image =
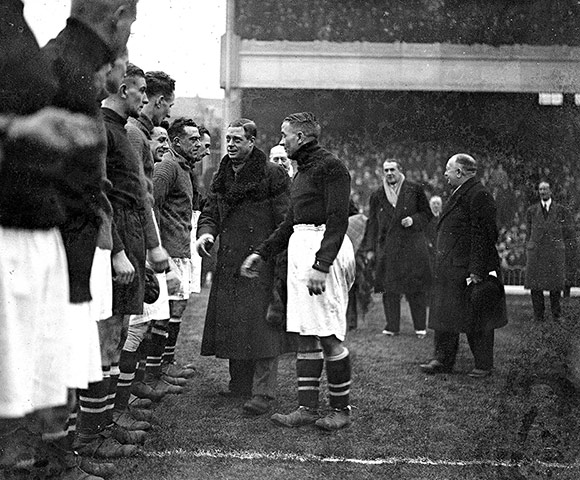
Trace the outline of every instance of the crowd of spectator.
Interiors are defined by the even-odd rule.
[[[447,159],[459,150],[448,144],[412,141],[391,143],[385,146],[374,142],[370,139],[355,135],[347,136],[326,131],[321,142],[347,164],[352,178],[352,198],[363,213],[368,213],[368,203],[371,192],[381,185],[382,177],[381,167],[384,161],[391,158],[396,159],[402,163],[406,178],[423,184],[428,197],[439,194],[444,200],[451,194],[443,174]],[[504,269],[521,270],[525,265],[525,255],[526,231],[525,212],[531,201],[526,185],[517,183],[517,176],[507,171],[514,165],[525,165],[524,161],[512,158],[508,158],[484,151],[472,152],[483,166],[480,172],[481,181],[493,192],[497,206],[497,218],[500,236],[497,244]],[[580,207],[578,207],[577,194],[580,190],[580,178],[573,176],[573,158],[569,163],[561,166],[545,167],[537,173],[537,177],[545,176],[552,179],[558,191],[558,197],[570,207],[577,223],[580,221]],[[277,142],[277,138],[263,135],[260,140],[261,145],[271,145]],[[523,277],[514,277],[513,282],[520,283]]]
[[[407,177],[424,185],[428,195],[440,195],[445,202],[449,190],[443,175],[446,161],[453,153],[466,152],[474,155],[482,165],[480,177],[496,198],[500,236],[498,245],[504,268],[523,271],[525,264],[526,208],[538,200],[537,183],[544,177],[552,182],[555,199],[568,207],[580,226],[580,175],[576,174],[575,164],[580,145],[580,125],[577,105],[569,101],[560,107],[539,106],[536,95],[519,94],[449,92],[358,92],[326,91],[290,90],[245,90],[243,110],[260,125],[261,135],[258,144],[268,148],[280,140],[278,132],[280,112],[311,106],[324,123],[321,143],[346,162],[351,173],[353,198],[363,211],[367,210],[370,193],[381,184],[381,165],[387,158],[401,160]],[[512,281],[517,284],[523,280],[521,276]]]
[[[304,0],[237,0],[236,5],[236,33],[245,39],[267,40],[353,42],[380,42],[435,43],[505,45],[521,44],[534,45],[561,45],[576,46],[580,44],[580,5],[574,0],[546,0],[499,2],[485,0],[409,0],[405,2],[385,2],[374,0],[363,0],[355,2],[346,0],[319,0],[315,2]]]

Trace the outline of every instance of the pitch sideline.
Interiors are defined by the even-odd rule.
[[[301,455],[278,452],[263,453],[248,451],[197,450],[193,451],[187,451],[183,449],[175,449],[156,452],[145,452],[145,456],[155,458],[205,458],[251,460],[262,460],[303,462],[337,463],[349,463],[373,466],[378,465],[392,465],[399,464],[430,466],[465,467],[474,466],[507,467],[539,466],[538,467],[566,470],[580,469],[580,463],[566,464],[551,462],[534,461],[528,462],[516,462],[485,460],[435,460],[423,457],[418,458],[400,457],[392,457],[372,459],[365,459],[334,457],[325,457],[314,455]]]

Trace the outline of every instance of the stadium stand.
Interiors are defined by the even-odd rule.
[[[410,0],[403,2],[388,2],[373,0],[350,1],[346,0],[320,0],[313,2],[306,0],[263,0],[259,2],[251,0],[237,0],[236,5],[236,33],[243,39],[301,41],[440,43],[503,45],[523,44],[530,45],[580,45],[580,7],[575,0],[547,0],[498,2],[486,0]]]

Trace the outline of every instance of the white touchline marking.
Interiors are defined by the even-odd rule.
[[[386,465],[403,464],[414,465],[463,467],[468,466],[513,467],[519,467],[529,465],[534,465],[546,468],[563,469],[580,469],[580,463],[565,464],[561,463],[537,461],[523,462],[516,462],[485,460],[437,460],[421,457],[417,458],[399,457],[392,457],[372,459],[364,459],[333,457],[323,457],[315,455],[301,455],[278,452],[263,453],[248,451],[236,451],[202,450],[188,451],[181,449],[168,450],[157,452],[145,452],[145,456],[156,458],[170,458],[174,457],[187,458],[221,458],[245,460],[264,460],[283,461],[341,463],[350,463],[366,465]]]

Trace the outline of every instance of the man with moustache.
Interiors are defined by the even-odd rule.
[[[453,191],[440,216],[437,233],[434,275],[429,325],[435,332],[434,339],[435,353],[434,358],[420,367],[425,374],[452,373],[458,349],[460,333],[465,333],[475,361],[475,368],[467,374],[473,378],[483,378],[491,375],[493,366],[494,330],[507,324],[504,286],[500,279],[500,261],[496,246],[498,232],[496,222],[496,207],[492,194],[476,179],[477,163],[472,156],[461,153],[452,156],[448,161],[444,174]]]
[[[288,175],[292,178],[294,174],[293,167],[290,159],[289,159],[285,149],[280,145],[276,145],[271,148],[269,156],[270,161],[279,165],[283,167],[287,171]]]
[[[526,220],[528,239],[526,247],[526,271],[524,288],[530,288],[535,321],[543,321],[545,313],[544,294],[545,289],[549,292],[550,305],[553,320],[559,320],[561,313],[560,298],[568,280],[572,278],[575,270],[576,242],[574,223],[568,210],[565,206],[553,199],[550,183],[546,179],[538,183],[539,202],[529,207],[526,213]]]
[[[289,179],[283,168],[269,162],[265,154],[255,146],[257,131],[255,123],[248,119],[239,119],[229,124],[226,133],[227,155],[223,157],[211,184],[207,200],[198,223],[196,248],[200,255],[208,256],[215,239],[220,235],[215,274],[211,288],[202,341],[201,355],[229,359],[230,389],[219,394],[232,398],[249,398],[242,407],[249,415],[260,415],[267,412],[276,394],[278,357],[283,351],[285,337],[283,330],[266,322],[267,309],[272,297],[274,261],[265,263],[261,279],[249,279],[239,275],[240,267],[249,250],[267,238],[282,221],[287,209]]]

